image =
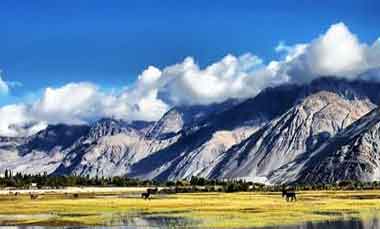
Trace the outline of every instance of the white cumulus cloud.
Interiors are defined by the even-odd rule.
[[[104,91],[98,86],[87,82],[72,83],[56,88],[47,87],[40,99],[29,104],[22,104],[8,105],[0,108],[0,135],[16,136],[27,135],[46,127],[47,124],[61,123],[76,124],[87,123],[102,117],[111,117],[127,120],[146,120],[151,121],[159,119],[167,110],[176,105],[208,104],[224,101],[231,98],[238,98],[242,99],[254,96],[267,87],[287,83],[305,83],[322,76],[331,76],[352,79],[360,78],[368,80],[380,80],[380,38],[372,44],[365,44],[342,23],[333,24],[325,33],[307,43],[288,45],[281,41],[275,49],[280,57],[267,63],[254,54],[248,53],[238,56],[229,54],[220,60],[202,69],[193,57],[187,57],[181,62],[160,69],[153,66],[147,67],[137,78],[136,82],[117,94]],[[8,84],[0,78],[0,92],[8,93],[9,89]]]
[[[372,69],[380,67],[380,44],[379,40],[375,41],[372,45],[360,42],[357,36],[350,31],[344,23],[338,23],[331,26],[326,33],[321,35],[309,43],[303,45],[302,50],[298,44],[291,47],[287,47],[288,57],[297,53],[295,56],[281,65],[280,72],[285,73],[291,82],[300,83],[307,82],[321,76],[327,76],[340,77],[350,79],[355,79],[362,74]]]
[[[245,98],[255,95],[260,87],[261,81],[260,77],[252,77],[252,75],[262,67],[262,60],[256,56],[249,54],[245,54],[239,57],[236,57],[232,55],[228,55],[221,60],[208,66],[204,70],[200,68],[191,57],[186,58],[183,62],[175,65],[164,68],[161,76],[156,84],[160,93],[165,100],[172,104],[207,104],[217,102],[221,102],[229,98]]]
[[[110,117],[127,120],[156,120],[161,117],[163,113],[169,109],[169,106],[157,98],[157,89],[154,89],[142,92],[143,88],[136,87],[127,90],[121,94],[106,93],[93,84],[84,82],[78,83],[70,83],[61,87],[55,88],[46,88],[40,99],[30,104],[17,104],[4,106],[0,108],[0,135],[11,136],[22,136],[34,133],[44,128],[49,124],[65,123],[68,124],[85,124],[103,117]]]

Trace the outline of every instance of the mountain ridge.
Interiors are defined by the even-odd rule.
[[[316,167],[314,162],[307,164],[302,158],[310,159],[321,146],[361,118],[380,104],[380,84],[366,81],[351,81],[333,78],[320,78],[307,84],[299,85],[288,84],[265,89],[255,97],[244,100],[230,100],[219,104],[173,107],[157,122],[127,122],[110,118],[103,118],[89,125],[78,126],[62,125],[49,126],[35,135],[24,138],[0,138],[0,158],[5,159],[0,164],[0,171],[6,168],[31,173],[47,172],[56,175],[66,175],[71,174],[97,176],[109,176],[124,175],[144,179],[174,180],[188,179],[192,176],[221,179],[243,179],[271,183],[283,183],[312,178],[308,174],[308,170],[322,171],[322,167]],[[331,175],[338,174],[334,169]],[[319,180],[314,176],[315,183]],[[324,179],[328,181],[335,179]]]

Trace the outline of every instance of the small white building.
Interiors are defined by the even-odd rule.
[[[36,190],[34,189],[38,189],[38,184],[36,183],[32,183],[29,185],[29,189]]]

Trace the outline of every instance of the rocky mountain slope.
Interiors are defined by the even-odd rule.
[[[323,91],[307,97],[284,114],[270,122],[243,142],[231,148],[226,154],[214,171],[212,176],[218,178],[237,178],[237,177],[259,181],[265,181],[269,173],[287,164],[305,152],[312,150],[338,132],[374,108],[376,106],[367,100],[357,100],[349,101],[334,93]]]
[[[380,179],[380,110],[378,107],[339,133],[320,147],[312,152],[303,166],[297,177],[295,177],[295,181],[302,183],[327,183],[345,180],[354,180],[371,181]]]
[[[48,173],[53,173],[61,163],[65,154],[64,151],[72,145],[78,139],[87,134],[89,130],[89,126],[73,126],[60,124],[58,125],[52,125],[32,136],[25,138],[15,138],[1,139],[0,148],[0,171],[4,171],[6,169],[10,169],[15,172],[19,172],[31,174],[47,172]]]
[[[151,123],[141,124],[137,127],[133,124],[124,122],[120,120],[108,119],[101,119],[90,127],[88,134],[77,140],[70,148],[65,151],[65,155],[60,166],[54,172],[54,174],[62,175],[67,174],[87,175],[94,176],[110,176],[123,175],[128,172],[129,165],[143,158],[170,143],[170,141],[161,141],[153,139],[146,139],[145,135],[153,125]]]
[[[208,117],[188,128],[182,129],[181,134],[177,141],[171,145],[153,154],[134,164],[131,169],[130,175],[136,177],[144,179],[158,179],[162,180],[171,179],[180,179],[189,178],[194,175],[197,176],[209,177],[212,169],[219,161],[225,152],[232,146],[241,142],[261,127],[270,120],[289,109],[296,100],[299,86],[292,85],[290,86],[283,86],[267,90],[255,97],[223,111],[223,112],[210,114]]]
[[[142,178],[169,179],[176,179],[187,178],[192,175],[216,178],[241,178],[258,181],[266,181],[268,173],[280,167],[295,158],[305,150],[310,148],[327,139],[346,126],[350,124],[375,107],[380,101],[377,91],[380,85],[363,82],[351,82],[334,79],[319,79],[308,85],[288,85],[267,89],[257,96],[206,120],[193,131],[189,131],[174,144],[136,163],[132,168],[131,175]],[[221,143],[214,140],[219,132],[228,137]]]

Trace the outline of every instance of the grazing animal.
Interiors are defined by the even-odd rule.
[[[37,194],[35,194],[29,193],[30,197],[30,199],[34,200],[38,199],[39,195]]]
[[[284,196],[287,202],[291,201],[295,201],[297,200],[296,195],[297,194],[293,191],[283,190],[282,192],[282,196],[284,199]]]
[[[141,196],[143,199],[149,199],[151,195],[156,194],[158,192],[158,188],[157,187],[153,189],[152,188],[148,188],[146,192],[142,193]]]
[[[149,199],[150,195],[150,193],[149,192],[145,192],[141,194],[141,197],[144,199]]]
[[[158,192],[158,188],[157,187],[153,189],[152,188],[148,188],[147,191],[148,193],[152,194],[156,194]]]

